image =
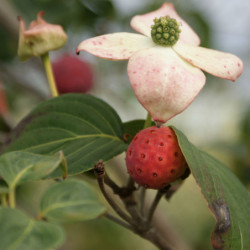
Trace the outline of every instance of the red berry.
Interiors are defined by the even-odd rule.
[[[159,128],[152,126],[141,131],[134,137],[129,146],[126,155],[126,163],[128,172],[137,183],[147,188],[160,189],[165,187],[172,182],[183,176],[188,167],[185,159],[178,144],[177,138],[174,132],[171,128],[163,126]]]
[[[92,69],[90,65],[84,61],[77,57],[67,54],[66,54],[60,58],[55,62],[52,65],[55,79],[58,91],[60,94],[69,93],[85,93],[92,89],[94,81],[94,77]]]

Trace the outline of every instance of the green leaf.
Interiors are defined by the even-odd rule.
[[[191,144],[185,136],[178,130],[174,128],[181,148],[193,175],[197,183],[201,189],[201,191],[208,204],[209,208],[217,220],[215,227],[211,236],[211,241],[214,249],[230,249],[234,250],[239,249],[250,249],[250,239],[249,235],[250,219],[250,196],[247,190],[232,172],[224,165],[206,153],[201,151]]]
[[[98,217],[106,212],[106,208],[101,204],[99,202],[96,195],[93,191],[88,184],[83,181],[77,180],[67,180],[62,182],[54,184],[47,190],[42,199],[40,208],[39,217],[54,221],[61,222],[68,222],[81,221],[93,219]]]
[[[54,155],[48,156],[44,155],[40,155],[32,153],[19,151],[15,151],[13,152],[6,153],[0,156],[0,175],[6,182],[11,189],[13,189],[19,184],[29,181],[42,179],[43,177],[47,176],[57,168],[59,167],[63,159],[61,152]]]
[[[8,141],[8,145],[2,150],[6,151],[21,150],[42,154],[48,154],[53,153],[59,150],[63,150],[68,166],[68,174],[71,175],[80,173],[91,169],[99,159],[106,161],[126,150],[127,146],[123,140],[122,122],[116,112],[106,103],[99,99],[92,96],[80,94],[69,94],[60,96],[56,98],[48,100],[42,103],[21,122],[13,132]],[[53,177],[60,175],[58,170],[53,173]]]
[[[58,247],[63,244],[64,238],[64,233],[61,227],[47,222],[37,221],[31,219],[20,211],[15,209],[0,207],[0,231],[1,239],[0,250],[38,250],[47,250]]]
[[[127,143],[130,143],[132,139],[138,132],[144,128],[145,120],[134,120],[130,121],[123,123],[124,136]],[[156,125],[155,124],[152,120],[152,126]]]

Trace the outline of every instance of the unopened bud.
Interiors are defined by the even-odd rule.
[[[44,13],[40,11],[37,16],[37,20],[31,22],[28,30],[25,30],[25,25],[23,19],[19,17],[20,27],[19,34],[18,55],[19,59],[23,61],[28,59],[33,56],[40,56],[52,50],[56,50],[60,48],[65,44],[67,40],[67,36],[62,27],[59,25],[50,24],[43,20],[42,17]]]

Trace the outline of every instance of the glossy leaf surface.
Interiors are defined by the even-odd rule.
[[[67,181],[60,182],[53,185],[47,190],[42,199],[40,208],[39,217],[45,218],[52,221],[61,222],[71,222],[88,220],[96,218],[100,216],[105,213],[106,209],[99,201],[96,194],[94,192],[86,182],[79,180],[65,180]]]
[[[68,166],[68,174],[73,175],[89,170],[101,159],[105,161],[109,160],[115,156],[126,150],[127,146],[123,140],[123,133],[121,120],[117,114],[108,104],[101,100],[90,95],[76,94],[67,94],[43,102],[22,121],[11,134],[3,150],[5,151],[22,150],[35,153],[44,154],[51,154],[56,152],[62,150],[66,158]],[[51,176],[55,177],[60,175],[59,169]]]
[[[40,221],[36,221],[30,218],[19,210],[4,207],[0,207],[0,231],[1,239],[0,250],[35,250],[45,250],[54,249],[58,247],[63,243],[64,239],[64,234],[63,230],[59,226],[46,222]]]
[[[247,190],[230,169],[214,158],[206,153],[201,151],[192,144],[191,144],[183,133],[176,129],[174,129],[177,135],[180,146],[195,179],[212,213],[215,217],[217,222],[211,236],[211,241],[214,249],[248,249],[250,245],[249,229],[250,225],[250,196]]]

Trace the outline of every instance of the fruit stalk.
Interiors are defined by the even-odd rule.
[[[49,57],[49,53],[45,53],[45,54],[41,56],[41,57],[45,70],[49,84],[52,96],[55,97],[59,96],[58,95],[58,93],[54,77],[52,69],[51,62]]]
[[[147,117],[144,124],[144,129],[147,128],[151,126],[152,120],[151,116],[148,112]]]

